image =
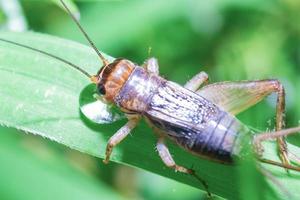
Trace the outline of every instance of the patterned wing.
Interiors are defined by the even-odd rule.
[[[209,100],[219,106],[223,109],[232,114],[235,115],[241,112],[254,105],[271,93],[275,91],[278,85],[276,80],[262,80],[260,81],[250,81],[228,82],[223,82],[211,84],[204,87],[197,91],[197,95],[198,94]]]
[[[240,132],[242,127],[238,120],[230,114],[222,110],[217,106],[208,100],[199,95],[188,90],[172,82],[166,82],[166,84],[160,87],[157,92],[153,97],[150,103],[149,109],[145,115],[150,123],[160,130],[162,134],[164,134],[186,149],[198,155],[223,162],[231,162],[232,154],[235,154],[237,145],[235,144],[237,136]]]

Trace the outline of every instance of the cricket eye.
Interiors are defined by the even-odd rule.
[[[104,85],[100,84],[98,86],[98,93],[102,95],[106,95],[104,94],[106,93]]]

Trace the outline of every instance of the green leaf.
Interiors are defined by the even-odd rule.
[[[52,149],[43,141],[43,143],[35,141],[27,137],[21,137],[16,129],[0,127],[1,140],[0,141],[0,159],[1,167],[0,174],[1,178],[0,185],[0,193],[1,199],[8,199],[21,200],[25,199],[36,200],[70,199],[75,200],[90,199],[88,200],[105,199],[124,199],[113,190],[100,181],[96,177],[92,177],[77,169],[69,163],[66,155]],[[34,143],[35,147],[31,147]]]
[[[127,121],[124,120],[110,124],[95,124],[85,118],[80,112],[79,98],[89,82],[88,78],[57,60],[30,50],[6,43],[0,41],[0,102],[1,106],[0,113],[0,124],[44,137],[85,153],[98,157],[103,158],[107,140]],[[269,198],[276,196],[281,197],[285,195],[276,184],[268,179],[269,184],[264,181],[264,177],[256,171],[254,160],[244,162],[240,165],[231,166],[217,163],[196,157],[171,143],[167,145],[178,164],[195,169],[196,173],[206,181],[211,192],[225,198],[232,199],[244,199],[254,191],[259,192],[259,194],[250,199],[259,199],[263,196]],[[201,184],[193,177],[179,173],[165,167],[155,151],[156,138],[152,130],[142,121],[129,137],[114,149],[111,159],[112,161],[140,168],[184,183],[198,188],[202,188]],[[77,43],[50,36],[33,33],[0,33],[0,37],[44,50],[66,59],[80,66],[92,74],[96,73],[102,64],[91,48]],[[299,187],[300,183],[296,178],[300,175],[293,172],[289,175],[282,169],[268,165],[264,165],[279,181],[283,180],[287,189]],[[273,145],[267,154],[276,158],[275,149]],[[299,198],[300,194],[297,190],[291,190],[293,195]],[[295,154],[299,153],[299,148],[295,148]]]

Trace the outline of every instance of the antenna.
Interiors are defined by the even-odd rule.
[[[100,52],[92,41],[88,35],[84,30],[82,26],[81,26],[79,22],[69,9],[63,0],[60,0],[60,1],[65,9],[66,9],[67,12],[76,24],[80,30],[83,34],[85,38],[86,38],[90,45],[95,51],[102,61],[104,65],[108,65],[109,63],[110,62],[106,59],[105,58]]]
[[[79,71],[92,80],[93,83],[94,77],[87,72],[78,66],[64,59],[54,55],[38,49],[22,44],[8,40],[0,38],[0,42],[1,41],[12,44],[25,48],[29,49],[33,51],[35,51],[48,56],[56,59],[62,62]]]

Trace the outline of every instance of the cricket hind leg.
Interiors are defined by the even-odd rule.
[[[281,138],[286,136],[300,132],[300,126],[298,127],[297,127],[286,129],[281,130],[273,132],[262,133],[255,136],[253,142],[255,149],[259,157],[258,159],[262,162],[274,165],[288,169],[294,170],[300,172],[300,167],[298,166],[294,166],[289,163],[282,163],[271,160],[266,159],[262,158],[262,156],[263,148],[261,143],[264,141],[269,140]]]
[[[111,153],[112,153],[114,147],[118,144],[127,136],[129,135],[132,130],[133,129],[135,128],[139,121],[140,117],[133,117],[128,119],[130,120],[114,134],[109,140],[106,147],[106,158],[102,161],[106,164],[109,162]]]
[[[285,91],[283,86],[279,81],[275,80],[274,82],[275,86],[275,91],[277,92],[277,96],[276,115],[276,131],[280,131],[285,125],[284,119],[285,105]],[[283,164],[288,165],[290,164],[288,156],[287,144],[286,143],[284,136],[280,137],[277,137],[277,142],[279,150],[279,154],[280,158],[283,163]]]
[[[231,113],[231,114],[235,115],[245,110],[263,99],[267,96],[272,93],[277,93],[276,116],[276,131],[281,130],[284,126],[285,95],[284,89],[281,83],[277,80],[273,79],[268,80],[250,81],[228,82],[223,82],[211,84],[204,87],[196,92],[200,95],[211,101],[222,108],[226,111]],[[284,164],[289,164],[289,162],[286,143],[283,137],[278,137],[277,141],[279,149],[279,154],[280,158]]]
[[[269,80],[270,82],[274,84],[274,92],[278,93],[277,94],[276,113],[276,131],[280,131],[285,125],[284,121],[285,103],[285,91],[283,85],[277,80]],[[280,136],[282,137],[276,137],[279,150],[279,155],[281,160],[284,165],[290,165],[288,154],[287,145],[284,136]]]
[[[208,73],[206,73],[202,71],[201,72],[197,74],[184,85],[185,88],[190,90],[193,91],[197,91],[200,87],[203,84],[208,82],[209,78],[207,74]]]
[[[196,178],[199,182],[200,181],[206,191],[208,196],[211,197],[211,193],[209,192],[207,183],[197,175],[193,169],[189,169],[182,166],[176,164],[169,151],[167,146],[165,145],[163,136],[162,138],[161,136],[158,140],[156,147],[157,150],[161,159],[167,167],[174,169],[176,171],[183,172],[181,173],[189,174]]]

